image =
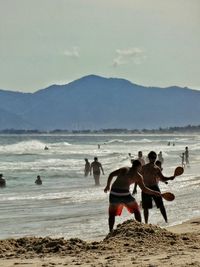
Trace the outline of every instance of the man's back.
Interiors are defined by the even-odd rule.
[[[97,161],[93,161],[91,164],[91,168],[92,168],[94,173],[97,172],[99,172],[100,174],[101,163]]]
[[[117,177],[115,181],[114,181],[112,185],[112,189],[124,189],[129,191],[130,187],[131,184],[139,182],[140,186],[141,184],[141,180],[143,185],[143,178],[139,172],[134,170],[134,168],[128,167],[123,167],[111,173],[110,175],[114,177],[115,176]],[[138,159],[137,161],[139,162]]]
[[[115,181],[113,182],[112,186],[113,190],[114,188],[119,189],[127,189],[129,190],[130,183],[129,179],[130,181],[130,176],[129,171],[130,173],[130,168],[126,167],[119,169],[118,172],[119,173]]]

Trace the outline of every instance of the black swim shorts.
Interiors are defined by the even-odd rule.
[[[159,208],[163,206],[163,201],[161,196],[150,195],[145,193],[142,190],[142,208],[145,209],[152,209],[153,205],[152,201],[153,199],[155,203],[157,208]],[[150,189],[155,191],[160,192],[160,190],[158,186],[159,185],[156,185],[152,186],[146,186]]]

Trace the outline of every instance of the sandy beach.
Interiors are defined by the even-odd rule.
[[[196,218],[185,223],[164,229],[154,225],[147,225],[138,223],[133,220],[129,220],[119,225],[112,233],[107,235],[102,241],[96,242],[86,242],[77,238],[73,239],[65,240],[61,238],[57,239],[28,237],[17,239],[9,239],[0,241],[0,266],[10,267],[15,266],[29,266],[33,267],[58,266],[106,266],[144,266],[148,267],[165,266],[200,266],[200,218]]]

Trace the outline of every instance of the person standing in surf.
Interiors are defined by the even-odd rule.
[[[94,161],[91,163],[90,168],[90,175],[91,175],[93,171],[94,182],[95,180],[95,185],[98,186],[100,185],[100,178],[101,170],[103,175],[104,175],[104,171],[101,163],[99,162],[97,157],[94,157]]]
[[[3,174],[0,174],[0,186],[1,188],[6,187],[6,181],[3,177]]]
[[[87,177],[90,171],[90,164],[87,158],[85,158],[85,165],[84,172],[84,176]]]
[[[158,159],[161,163],[163,166],[164,159],[162,153],[162,152],[161,150],[158,154]]]
[[[181,163],[183,168],[185,167],[185,153],[184,152],[180,155],[181,159]]]
[[[185,158],[186,166],[189,166],[189,152],[188,147],[185,147]]]

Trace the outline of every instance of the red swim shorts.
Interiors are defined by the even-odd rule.
[[[126,196],[118,196],[110,194],[110,200],[109,211],[109,215],[118,216],[120,216],[122,212],[124,206],[125,206],[130,213],[135,213],[140,212],[139,207],[139,206],[136,201],[134,197],[130,194]]]

